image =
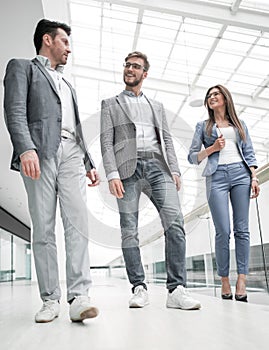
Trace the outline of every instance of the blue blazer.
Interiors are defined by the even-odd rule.
[[[218,137],[216,126],[216,124],[213,125],[212,132],[210,136],[206,133],[206,121],[202,121],[197,123],[191,146],[189,150],[188,161],[192,164],[199,164],[198,158],[198,154],[202,148],[202,144],[206,148],[214,144],[215,141]],[[241,156],[243,160],[248,167],[253,167],[257,168],[257,163],[254,151],[247,127],[244,121],[240,120],[246,134],[246,141],[244,142],[241,138],[237,129],[236,130],[236,134],[237,146]],[[202,176],[209,176],[213,174],[216,170],[218,166],[219,156],[219,152],[214,152],[208,157],[206,165],[202,174]]]

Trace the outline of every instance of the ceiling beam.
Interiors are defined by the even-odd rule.
[[[133,45],[132,50],[132,51],[136,51],[135,50],[137,46],[138,39],[140,34],[141,26],[143,22],[143,15],[144,11],[140,9],[138,15],[137,23],[135,32]]]
[[[232,14],[235,15],[237,12],[242,1],[243,0],[234,0],[234,2],[232,4],[230,9]]]
[[[109,2],[107,3],[137,8],[141,8],[145,10],[156,11],[201,20],[228,25],[261,31],[269,32],[269,28],[268,13],[264,13],[261,11],[252,11],[248,9],[243,9],[239,7],[236,12],[232,12],[231,6],[211,3],[202,1],[186,0],[165,0],[167,1],[159,0],[106,0],[102,0],[102,2]],[[236,9],[236,0],[234,3],[234,9]]]

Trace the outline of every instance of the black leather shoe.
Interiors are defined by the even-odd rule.
[[[248,302],[247,298],[247,294],[242,295],[238,294],[235,294],[235,299],[238,301],[244,302]]]
[[[223,294],[221,295],[222,299],[227,300],[232,300],[233,298],[233,294],[231,293],[227,293],[229,294]]]

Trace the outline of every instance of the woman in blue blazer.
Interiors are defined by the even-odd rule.
[[[248,273],[250,240],[249,239],[249,204],[250,198],[256,198],[260,191],[255,171],[257,164],[251,140],[245,123],[237,117],[231,94],[223,85],[217,85],[208,89],[204,102],[208,112],[208,119],[197,123],[188,157],[189,163],[198,164],[207,157],[207,162],[203,174],[206,178],[207,199],[216,231],[215,250],[218,276],[221,276],[222,286],[222,299],[233,299],[229,278],[229,271],[230,253],[229,249],[230,229],[229,200],[230,200],[233,213],[233,225],[237,270],[238,275],[236,285],[235,298],[239,301],[247,301],[246,286],[246,277]]]

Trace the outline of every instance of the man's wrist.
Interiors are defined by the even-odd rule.
[[[180,173],[176,172],[172,172],[171,171],[172,175],[176,175],[176,176],[180,177]]]
[[[24,152],[21,154],[20,154],[19,158],[20,158],[26,154],[30,152],[35,151],[34,149],[30,149],[32,150],[28,150]]]
[[[109,181],[115,179],[120,179],[120,177],[118,171],[114,171],[110,173],[107,175],[107,180]]]

